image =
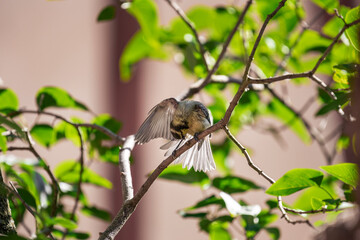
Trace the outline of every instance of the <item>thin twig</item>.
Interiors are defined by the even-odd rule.
[[[39,216],[38,213],[33,210],[26,202],[21,196],[18,192],[16,188],[12,182],[10,180],[9,182],[10,186],[11,186],[13,191],[11,191],[22,203],[24,206],[28,211],[34,218],[35,220],[35,226],[37,226],[37,218],[35,217]]]
[[[195,27],[194,23],[188,18],[184,12],[177,3],[171,0],[166,0],[169,4],[175,11],[185,23],[191,30],[192,31],[199,46],[200,54],[201,56],[207,72],[209,72],[209,69],[208,64],[206,60],[205,53],[205,51]]]
[[[321,208],[323,209],[313,210],[306,211],[293,209],[286,207],[284,207],[285,211],[290,212],[297,214],[314,214],[318,213],[335,212],[342,211],[348,209],[346,208],[341,208],[329,209]]]
[[[43,167],[46,172],[50,178],[53,192],[53,198],[51,206],[51,215],[52,217],[56,215],[57,205],[58,201],[59,189],[58,183],[55,177],[52,172],[48,163],[45,159],[40,156],[33,146],[33,144],[29,131],[25,130],[25,134],[27,143],[28,143],[29,149],[38,160],[43,163]]]
[[[328,54],[329,54],[333,47],[338,41],[343,33],[349,28],[355,25],[360,23],[360,19],[358,19],[350,23],[344,25],[342,29],[340,31],[335,37],[332,42],[327,48],[317,62],[312,70],[311,69],[312,75],[317,71],[317,70],[320,65],[325,59]]]
[[[68,120],[62,116],[51,112],[30,110],[20,109],[9,114],[6,116],[14,116],[20,114],[34,114],[52,116],[69,124],[74,126],[75,127],[85,127],[95,129],[99,131],[100,131],[108,136],[112,139],[116,141],[118,145],[119,144],[122,145],[126,139],[114,133],[108,129],[102,126],[94,124],[84,123],[75,123]]]

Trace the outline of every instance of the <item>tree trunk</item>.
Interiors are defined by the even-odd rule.
[[[11,215],[11,211],[8,200],[8,192],[4,185],[1,170],[0,171],[0,235],[3,235],[16,234],[16,228],[13,220]]]

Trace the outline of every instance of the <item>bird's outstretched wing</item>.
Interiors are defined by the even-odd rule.
[[[172,120],[173,115],[177,107],[178,102],[175,98],[169,98],[164,100],[150,110],[147,118],[140,127],[135,136],[135,140],[140,144],[146,143],[152,139],[157,138],[162,138],[170,140],[175,140],[170,131],[170,124]]]

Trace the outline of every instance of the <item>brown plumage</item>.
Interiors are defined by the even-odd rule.
[[[140,144],[145,143],[155,138],[163,138],[169,140],[171,140],[160,148],[167,151],[164,156],[169,156],[173,151],[182,146],[185,142],[212,125],[212,119],[210,111],[201,103],[197,101],[188,100],[180,101],[180,102],[173,98],[168,99],[164,100],[150,110],[148,116],[135,135],[135,140]],[[195,171],[206,171],[215,169],[215,165],[211,150],[210,141],[210,135],[200,140],[190,149],[181,155],[173,163],[183,163],[183,167],[187,167],[189,170],[192,166]]]

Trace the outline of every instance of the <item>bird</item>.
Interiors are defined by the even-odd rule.
[[[190,170],[192,166],[195,171],[200,171],[207,172],[216,168],[210,145],[210,135],[208,135],[202,139],[198,139],[197,135],[213,124],[213,119],[210,111],[200,102],[192,100],[187,100],[179,101],[174,98],[169,98],[162,101],[150,110],[147,117],[140,127],[135,135],[135,141],[139,144],[144,144],[155,138],[163,138],[170,141],[159,148],[166,151],[165,156],[175,155],[176,150],[181,147],[189,140],[193,137],[197,140],[197,143],[188,150],[175,159],[174,164],[182,163],[182,167]]]

